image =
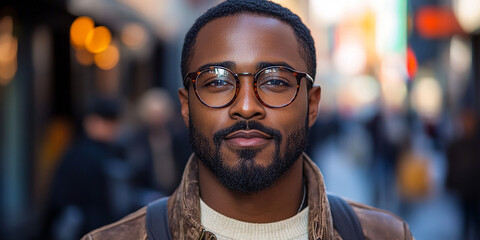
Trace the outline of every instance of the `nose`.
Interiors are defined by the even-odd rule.
[[[234,119],[238,119],[239,118],[247,120],[254,119],[262,119],[265,115],[265,107],[258,99],[255,93],[253,85],[253,76],[244,76],[239,76],[240,82],[239,91],[237,96],[235,100],[230,107],[229,112],[230,117]]]

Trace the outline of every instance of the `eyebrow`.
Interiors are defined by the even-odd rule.
[[[295,69],[292,66],[285,62],[259,62],[257,65],[257,70],[260,70],[268,67],[275,66],[280,66],[287,67],[293,69]]]
[[[201,71],[207,68],[214,66],[219,66],[230,69],[234,68],[237,65],[232,61],[222,61],[224,62],[220,62],[208,63],[203,65],[196,69],[198,70],[195,71]]]
[[[233,70],[236,66],[236,64],[232,61],[224,61],[222,62],[214,62],[205,64],[199,67],[196,71],[201,71],[207,68],[214,66],[219,66]],[[260,62],[256,64],[256,67],[257,71],[258,71],[265,68],[273,66],[280,66],[287,67],[293,69],[294,69],[292,66],[285,62]]]

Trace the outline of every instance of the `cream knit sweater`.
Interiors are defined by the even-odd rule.
[[[206,230],[215,234],[218,240],[232,240],[263,239],[283,239],[308,240],[308,207],[304,209],[294,216],[288,219],[276,222],[263,224],[243,222],[225,216],[215,211],[207,205],[200,198],[201,222]]]

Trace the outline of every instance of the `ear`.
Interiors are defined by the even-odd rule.
[[[321,97],[321,87],[319,86],[313,86],[309,91],[308,98],[309,110],[308,114],[309,122],[309,127],[312,127],[316,120],[319,110],[319,105]]]
[[[184,88],[180,88],[178,91],[178,94],[181,105],[181,114],[183,118],[184,122],[188,129],[189,125],[189,106],[188,101],[189,103],[188,89]]]

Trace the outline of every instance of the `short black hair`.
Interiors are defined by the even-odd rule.
[[[290,25],[292,28],[299,44],[299,52],[306,64],[308,73],[315,79],[316,69],[316,52],[313,38],[311,35],[310,31],[297,15],[280,5],[270,1],[264,0],[227,0],[212,8],[198,18],[185,36],[181,59],[181,66],[182,78],[188,73],[187,67],[193,55],[196,38],[200,30],[208,23],[218,18],[236,15],[244,13],[249,13],[262,16],[272,17]],[[184,87],[187,88],[187,83],[184,82]],[[306,85],[311,87],[311,83]]]

